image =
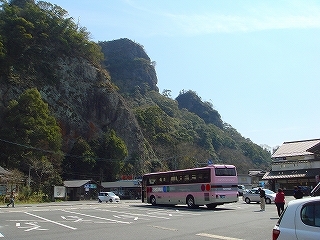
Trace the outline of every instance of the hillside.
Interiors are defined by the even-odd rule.
[[[249,169],[256,168],[267,169],[271,161],[269,153],[257,145],[241,136],[230,124],[223,122],[218,111],[212,108],[212,104],[202,101],[200,97],[192,90],[182,92],[175,100],[159,93],[158,89],[155,84],[157,80],[154,66],[141,45],[128,39],[121,39],[108,42],[99,42],[106,59],[103,63],[110,74],[112,80],[119,87],[119,91],[126,100],[130,107],[134,111],[144,135],[152,147],[158,158],[153,164],[155,170],[161,170],[190,167],[205,165],[210,158],[214,162],[236,164],[240,173],[247,173]],[[119,62],[119,55],[123,60]]]
[[[20,4],[3,4],[0,16],[3,20],[0,25],[1,42],[0,67],[0,146],[2,150],[0,157],[0,166],[10,169],[16,168],[26,175],[32,163],[34,168],[31,172],[36,179],[35,163],[44,173],[40,183],[49,186],[57,182],[49,178],[53,172],[63,179],[83,178],[101,181],[119,179],[122,175],[139,176],[146,172],[162,170],[188,168],[206,165],[209,159],[216,163],[228,163],[236,165],[240,173],[247,173],[250,168],[268,169],[271,163],[270,154],[250,140],[243,137],[229,124],[222,121],[220,114],[192,90],[182,92],[176,99],[172,99],[164,94],[160,94],[157,85],[158,81],[154,65],[141,45],[128,39],[121,39],[96,43],[89,40],[89,34],[66,16],[67,12],[59,7],[43,2],[36,4],[32,1],[12,1]],[[20,115],[29,114],[30,108],[27,104],[23,109],[18,104],[26,104],[19,97],[29,89],[37,89],[41,97],[37,102],[44,102],[61,130],[61,149],[58,158],[55,150],[51,149],[49,143],[44,142],[43,133],[36,135],[39,126],[26,127],[20,118],[18,124],[8,117],[13,106],[18,107]],[[46,164],[54,163],[59,166],[48,172],[45,166],[39,167],[39,163],[43,163],[44,159]],[[15,129],[17,137],[7,133],[8,128]],[[50,132],[46,132],[46,139],[50,139]],[[30,141],[30,135],[39,137]]]

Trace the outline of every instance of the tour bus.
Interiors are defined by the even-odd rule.
[[[214,209],[218,205],[226,203],[238,202],[238,181],[236,167],[232,165],[210,165],[206,167],[190,169],[145,174],[142,179],[142,202],[149,203],[153,205],[162,204],[170,205],[185,204],[190,208],[194,208],[200,205],[205,205],[210,209]]]

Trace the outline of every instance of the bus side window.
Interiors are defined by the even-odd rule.
[[[205,173],[203,176],[204,183],[205,182],[210,182],[210,180],[209,173]]]
[[[190,181],[191,183],[195,183],[197,181],[196,176],[197,175],[193,174],[189,176]]]
[[[148,180],[148,185],[152,185],[156,184],[155,181],[156,183],[156,179],[155,178],[151,178],[151,176]]]
[[[184,176],[184,183],[190,183],[189,175],[187,174],[185,175]]]
[[[198,183],[203,182],[203,175],[202,174],[198,174],[197,181]]]

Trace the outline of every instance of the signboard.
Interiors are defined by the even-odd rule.
[[[95,184],[86,184],[85,183],[84,188],[95,189],[97,188],[97,185]]]
[[[0,185],[0,197],[2,195],[6,195],[6,185]]]
[[[62,186],[54,186],[54,198],[65,198],[66,196],[66,187]]]

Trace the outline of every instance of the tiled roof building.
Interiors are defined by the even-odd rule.
[[[320,139],[313,139],[311,140],[298,141],[288,142],[284,142],[276,151],[272,156],[273,162],[271,171],[265,174],[262,179],[264,180],[268,180],[273,190],[275,190],[280,187],[284,189],[291,190],[296,186],[304,186],[305,189],[312,189],[316,185],[319,180],[320,170]]]

